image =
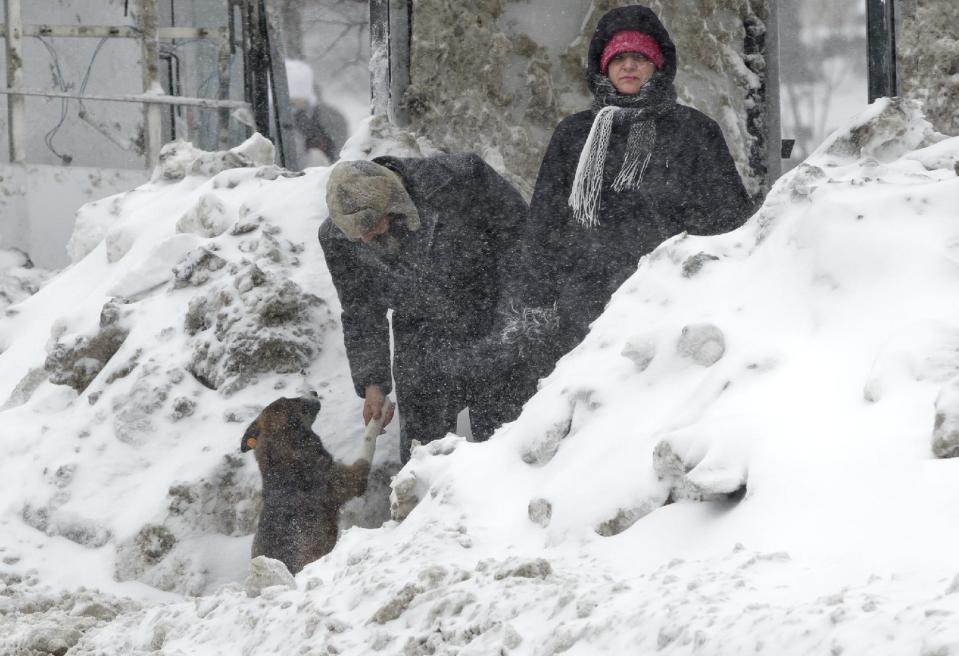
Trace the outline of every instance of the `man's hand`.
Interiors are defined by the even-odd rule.
[[[364,425],[369,423],[374,418],[382,418],[382,424],[384,428],[389,424],[393,417],[395,406],[390,403],[383,415],[383,407],[386,400],[386,396],[380,386],[376,385],[370,385],[366,387],[364,404],[363,409],[363,417]]]

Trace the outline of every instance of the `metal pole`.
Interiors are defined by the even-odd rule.
[[[157,0],[141,0],[138,26],[142,33],[142,58],[144,93],[162,93],[159,71],[159,46]],[[147,168],[152,168],[156,164],[162,143],[162,110],[159,104],[149,104],[144,106],[144,146]]]
[[[866,0],[867,18],[868,81],[868,99],[870,103],[881,97],[891,97],[898,94],[897,86],[894,0]]]
[[[6,49],[7,79],[7,87],[14,89],[21,89],[23,80],[22,35],[21,12],[21,0],[6,0],[5,7],[6,35],[5,43]],[[11,163],[21,163],[25,161],[25,100],[22,96],[12,95],[7,98],[9,155]]]
[[[56,25],[43,24],[39,25],[27,24],[21,26],[21,36],[30,37],[42,36],[60,38],[122,38],[139,40],[142,36],[138,28],[132,26]],[[205,39],[226,38],[228,32],[227,28],[209,27],[162,27],[157,30],[160,40],[191,39]],[[6,25],[0,25],[0,35],[6,35]]]
[[[230,96],[230,83],[231,61],[230,45],[228,37],[217,41],[218,51],[217,61],[219,82],[218,87],[218,99],[222,101],[228,100]],[[222,107],[217,114],[219,148],[223,149],[227,148],[229,143],[229,128],[230,112],[228,108]]]
[[[755,74],[759,82],[757,86],[746,89],[745,126],[750,137],[749,141],[748,162],[749,168],[754,177],[761,179],[760,198],[768,186],[768,166],[767,147],[770,136],[767,126],[767,97],[768,81],[766,75],[766,33],[767,25],[762,16],[764,7],[756,7],[760,3],[747,2],[749,12],[743,21],[744,33],[743,51],[745,66]]]
[[[118,102],[146,104],[155,104],[163,106],[190,106],[208,109],[250,109],[250,105],[246,101],[234,100],[218,100],[183,96],[146,94],[114,95],[88,94],[29,89],[22,88],[17,90],[4,88],[0,88],[0,95],[74,99],[93,101]]]
[[[275,137],[278,147],[281,165],[292,170],[299,170],[299,164],[295,146],[294,128],[289,95],[289,89],[285,66],[286,56],[282,30],[276,9],[271,3],[275,0],[264,0],[263,8],[265,13],[266,27],[266,36],[269,46],[270,77],[276,133]]]
[[[782,174],[782,162],[783,158],[781,116],[780,75],[779,0],[767,0],[767,11],[765,45],[766,71],[766,124],[767,140],[766,144],[767,184],[769,189]]]
[[[743,46],[746,66],[760,79],[758,87],[748,89],[746,95],[746,127],[750,136],[749,167],[754,177],[760,179],[760,187],[755,198],[760,201],[781,173],[780,153],[781,149],[778,60],[778,14],[775,0],[751,0],[749,4],[750,11],[744,20],[745,36]]]
[[[370,0],[371,77],[371,114],[376,115],[388,115],[390,100],[390,11],[389,0]]]
[[[269,99],[270,92],[269,85],[269,46],[265,29],[266,22],[261,3],[257,0],[246,0],[246,19],[243,30],[248,36],[248,64],[250,88],[248,92],[248,100],[253,107],[254,121],[257,131],[269,139],[271,131]]]
[[[407,109],[404,103],[404,95],[411,82],[412,1],[413,0],[390,0],[389,17],[390,22],[389,29],[390,44],[389,49],[390,71],[389,115],[391,122],[398,126],[404,127],[409,124],[409,117]]]

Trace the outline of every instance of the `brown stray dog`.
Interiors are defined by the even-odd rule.
[[[262,507],[252,548],[252,558],[262,555],[279,560],[294,574],[331,551],[337,540],[339,511],[346,501],[365,492],[376,439],[382,428],[379,422],[371,421],[367,428],[361,457],[352,465],[338,464],[324,447],[320,438],[311,428],[321,407],[320,401],[313,394],[297,398],[280,398],[270,403],[248,427],[242,438],[241,451],[254,450],[262,479]]]

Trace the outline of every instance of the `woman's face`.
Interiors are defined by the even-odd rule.
[[[619,93],[625,95],[632,95],[637,94],[646,82],[652,77],[656,70],[655,64],[644,55],[637,53],[620,53],[610,60],[607,70],[607,76]]]

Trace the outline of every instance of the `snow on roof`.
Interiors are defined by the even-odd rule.
[[[25,612],[26,598],[48,591],[47,617],[74,631],[72,654],[189,653],[399,653],[473,654],[720,653],[938,653],[957,648],[959,461],[932,457],[933,434],[948,443],[959,414],[955,390],[959,366],[955,204],[959,139],[934,134],[912,102],[879,101],[776,184],[760,211],[739,230],[715,237],[677,236],[643,259],[579,346],[561,360],[519,417],[480,445],[452,435],[419,449],[392,484],[397,521],[374,530],[349,529],[333,552],[289,581],[258,561],[247,583],[250,515],[257,480],[249,462],[231,460],[242,425],[228,422],[276,395],[310,385],[326,393],[318,433],[348,436],[355,411],[337,334],[336,301],[314,239],[322,208],[324,169],[291,178],[263,166],[155,182],[102,204],[114,221],[101,243],[8,316],[0,328],[0,368],[5,394],[57,344],[116,325],[128,331],[120,350],[82,392],[40,381],[24,403],[3,413],[3,566],[17,618],[0,644],[21,645],[43,633]],[[272,373],[240,386],[229,396],[168,372],[187,368],[196,348],[183,317],[217,295],[244,288],[251,264],[321,300],[309,308],[323,344],[306,376]],[[151,585],[204,596],[193,599],[112,581],[118,568]],[[126,284],[128,303],[104,309],[110,290]],[[197,265],[199,248],[225,261],[219,270]],[[195,401],[190,414],[174,420],[179,398]],[[256,307],[251,288],[230,298]],[[141,409],[123,420],[128,402]]]

